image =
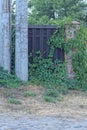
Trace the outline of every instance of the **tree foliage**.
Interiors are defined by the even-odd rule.
[[[32,11],[29,14],[29,21],[31,25],[32,21],[36,24],[37,22],[38,24],[40,20],[41,22],[41,17],[42,19],[45,18],[45,22],[49,24],[50,23],[46,22],[46,17],[48,21],[55,19],[60,19],[68,17],[71,17],[75,19],[80,19],[85,21],[87,16],[86,15],[86,11],[87,13],[86,9],[87,5],[86,2],[85,4],[83,0],[32,0],[34,1],[30,0],[29,3],[29,7]],[[42,22],[43,24],[43,19]]]

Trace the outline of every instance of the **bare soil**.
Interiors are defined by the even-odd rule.
[[[45,101],[43,97],[44,92],[44,88],[42,87],[34,86],[30,86],[24,87],[26,86],[21,86],[20,88],[16,89],[1,88],[0,89],[0,113],[9,113],[18,116],[25,114],[38,115],[43,116],[58,116],[80,118],[87,117],[87,93],[86,93],[79,91],[69,91],[68,94],[63,96],[63,100],[61,101],[57,101],[54,103],[50,103]],[[16,98],[16,99],[21,101],[21,104],[13,104],[8,102],[9,100],[9,98]],[[37,94],[33,97],[31,96],[25,97],[24,94],[27,91],[31,91]]]

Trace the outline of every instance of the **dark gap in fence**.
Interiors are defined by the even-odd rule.
[[[11,32],[12,30],[11,37],[11,74],[15,74],[15,24],[12,24]]]

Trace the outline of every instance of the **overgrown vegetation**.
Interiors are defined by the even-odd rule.
[[[73,62],[73,67],[76,75],[75,76],[76,80],[77,79],[79,83],[79,87],[82,87],[80,88],[87,91],[87,28],[85,28],[81,27],[79,31],[75,40],[75,43],[73,44],[76,44],[76,52],[73,56],[72,58],[73,60],[72,64]]]
[[[66,41],[64,24],[66,24],[66,21],[65,21],[61,24],[57,22],[57,26],[60,28],[60,32],[58,29],[58,32],[56,31],[47,44],[50,46],[50,51],[49,55],[47,59],[44,59],[42,58],[40,53],[38,51],[36,57],[33,58],[33,63],[29,65],[30,75],[30,79],[32,82],[39,83],[46,87],[47,88],[45,97],[46,102],[47,101],[54,102],[54,99],[56,99],[56,94],[58,96],[62,94],[66,94],[68,91],[68,89],[85,90],[86,92],[87,88],[87,28],[86,28],[82,26],[80,28],[78,31],[79,32],[75,34],[75,38],[74,39],[70,39],[67,41]],[[67,53],[71,50],[75,50],[75,52],[72,56],[72,63],[74,70],[75,74],[75,78],[73,79],[69,79],[67,75],[66,66],[66,62],[62,62],[58,60],[57,60],[53,62],[53,57],[54,49],[58,47],[59,48],[64,48],[65,53]],[[51,95],[47,94],[48,91],[48,93],[52,92]],[[70,25],[71,27],[71,21],[69,21]],[[54,93],[54,91],[57,92],[59,93],[55,93]],[[50,86],[50,89],[47,89],[49,88]]]
[[[70,89],[83,90],[87,91],[87,50],[87,28],[86,28],[82,26],[76,34],[74,39],[70,39],[67,41],[66,42],[65,27],[66,23],[71,23],[72,19],[67,18],[65,21],[64,19],[61,23],[61,20],[57,21],[54,21],[52,22],[58,26],[58,31],[56,31],[52,37],[51,37],[47,43],[50,47],[50,51],[48,57],[49,58],[43,59],[40,52],[37,52],[36,57],[33,58],[32,64],[29,63],[29,72],[30,82],[34,83],[35,84],[44,86],[46,91],[45,90],[44,98],[46,101],[53,102],[58,99],[60,102],[62,99],[61,94],[67,94],[69,88]],[[55,47],[56,48],[63,48],[65,52],[66,53],[67,53],[71,50],[74,50],[75,48],[75,52],[72,56],[72,58],[73,62],[72,62],[75,74],[75,78],[72,80],[67,77],[66,64],[66,62],[64,61],[57,60],[53,61],[53,56]],[[9,74],[1,68],[0,69],[0,86],[9,87],[17,87],[21,85],[22,83],[13,75]],[[28,92],[27,92],[23,95],[28,96],[35,96],[34,93]],[[32,57],[32,54],[29,56]]]

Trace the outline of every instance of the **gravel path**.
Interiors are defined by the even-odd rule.
[[[54,117],[40,116],[42,117],[38,116],[30,116],[26,115],[19,117],[15,117],[10,115],[10,116],[6,114],[0,114],[0,130],[87,130],[87,118],[83,119],[74,119],[62,117],[62,118],[58,117]]]

